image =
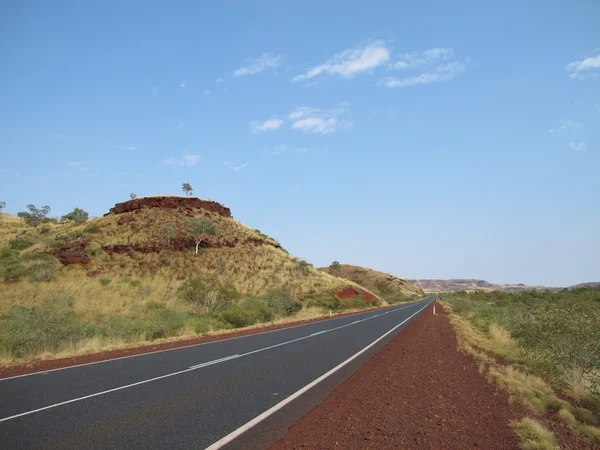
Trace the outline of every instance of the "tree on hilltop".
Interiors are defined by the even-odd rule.
[[[192,193],[193,188],[192,188],[191,184],[187,183],[183,183],[182,185],[182,189],[186,195],[186,197],[189,197]]]
[[[340,271],[341,267],[340,263],[337,261],[333,261],[330,265],[329,267],[332,272],[337,273]]]
[[[190,218],[187,222],[187,229],[190,234],[194,239],[196,245],[195,248],[195,253],[198,254],[200,244],[207,236],[214,235],[218,235],[218,229],[216,225],[211,220],[202,218]]]
[[[75,223],[76,224],[80,224],[87,221],[89,217],[89,216],[88,212],[76,207],[72,212],[62,216],[60,221],[71,221]]]
[[[131,194],[130,192],[130,198],[131,200],[135,200],[137,197],[137,195],[136,194],[132,192]]]
[[[26,206],[29,210],[29,212],[18,212],[17,216],[24,220],[27,225],[37,228],[44,220],[51,209],[50,207],[46,205],[41,208],[36,208],[34,204],[30,204]]]
[[[6,205],[6,202],[5,201],[1,201],[0,204],[0,212],[1,214],[4,209]],[[0,214],[0,220],[2,220],[2,216]]]

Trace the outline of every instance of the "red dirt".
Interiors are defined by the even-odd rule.
[[[258,329],[241,330],[214,336],[201,336],[184,340],[143,345],[138,347],[106,351],[84,355],[50,360],[38,361],[29,364],[7,367],[0,367],[0,379],[13,376],[37,372],[43,372],[49,370],[94,362],[102,361],[127,356],[149,353],[161,350],[178,348],[196,344],[216,341],[234,337],[250,335],[314,322],[322,321],[330,318],[325,316],[316,319],[304,320],[282,324],[268,326]],[[337,317],[357,314],[371,310],[369,308],[362,311],[339,314],[334,317]]]
[[[343,289],[334,293],[340,299],[352,299],[358,296],[362,296],[363,301],[366,303],[370,301],[376,300],[378,298],[368,292],[364,291],[348,286]]]
[[[153,208],[172,209],[183,208],[191,211],[199,209],[216,213],[222,216],[231,217],[231,210],[217,202],[200,199],[196,197],[184,197],[156,196],[136,199],[116,204],[107,215],[112,213],[116,214],[120,214],[138,210],[145,208]]]
[[[433,316],[430,306],[399,335],[359,369],[351,378],[334,390],[324,402],[292,427],[282,439],[271,448],[275,450],[304,448],[323,449],[337,448],[348,449],[376,448],[381,449],[408,448],[429,449],[463,449],[467,448],[498,449],[516,449],[520,444],[508,425],[511,420],[520,418],[525,414],[521,407],[509,404],[506,395],[487,382],[478,372],[476,363],[469,357],[458,352],[456,338],[447,317],[438,304],[438,315]]]

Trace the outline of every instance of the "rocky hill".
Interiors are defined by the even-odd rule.
[[[478,290],[485,291],[491,291],[498,290],[506,292],[516,292],[526,290],[553,290],[557,289],[544,286],[529,286],[522,284],[495,284],[484,280],[474,279],[451,279],[447,280],[431,279],[410,279],[409,282],[421,288],[426,292],[446,292],[459,291],[463,290],[468,291]]]
[[[283,289],[300,302],[324,296],[335,296],[341,299],[360,297],[366,301],[377,299],[368,290],[344,279],[317,270],[306,262],[292,256],[274,239],[235,220],[228,208],[216,202],[192,198],[160,196],[142,198],[116,204],[105,216],[93,219],[79,225],[58,223],[43,224],[36,229],[26,226],[19,218],[4,215],[0,230],[0,246],[3,250],[0,278],[5,280],[0,286],[0,313],[15,305],[35,305],[48,295],[71,295],[76,308],[91,316],[110,314],[130,315],[139,312],[143,305],[151,301],[182,308],[176,290],[182,282],[197,273],[208,274],[231,284],[241,295],[260,295],[273,288]],[[195,243],[187,229],[187,222],[193,217],[209,219],[218,227],[218,235],[206,237],[201,243],[199,254],[195,254]]]
[[[406,279],[399,278],[393,275],[362,267],[346,264],[333,263],[332,265],[320,269],[328,274],[347,279],[362,286],[383,297],[394,295],[406,296],[407,297],[423,295],[423,290],[419,287],[412,284]]]

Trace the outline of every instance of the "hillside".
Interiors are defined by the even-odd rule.
[[[484,280],[472,279],[451,279],[447,280],[431,279],[410,279],[409,282],[421,288],[426,292],[439,292],[468,291],[478,290],[483,291],[491,291],[498,290],[506,292],[517,292],[527,290],[555,290],[558,288],[551,288],[544,286],[527,286],[523,284],[496,284],[488,282]]]
[[[328,274],[347,279],[370,290],[383,298],[394,296],[410,297],[423,295],[423,290],[419,287],[412,284],[407,280],[399,278],[390,274],[358,266],[346,264],[333,263],[332,265],[320,269]]]
[[[78,224],[47,221],[36,228],[28,226],[19,218],[3,214],[0,224],[0,281],[0,328],[13,328],[17,334],[25,327],[33,327],[34,318],[42,322],[55,313],[64,321],[77,320],[77,329],[87,337],[97,337],[115,343],[242,326],[273,319],[279,312],[289,315],[308,306],[337,309],[377,303],[378,299],[363,287],[316,269],[306,262],[292,256],[274,239],[235,220],[229,209],[218,203],[197,198],[163,197],[137,199],[117,204],[104,216]],[[196,310],[182,299],[179,287],[198,276],[203,278],[194,288],[207,298],[227,298],[230,305],[226,311],[200,317],[193,323],[189,316]],[[9,341],[9,335],[0,335],[0,352],[7,358],[42,351],[49,336],[34,344]],[[206,236],[199,246],[199,254],[195,254],[195,242],[188,230],[188,221],[193,217],[211,220],[219,230],[215,236]],[[19,344],[24,350],[13,350]],[[212,305],[206,310],[217,311]]]

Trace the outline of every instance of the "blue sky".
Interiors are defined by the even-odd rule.
[[[63,215],[77,206],[99,216],[134,192],[139,196],[180,193],[181,182],[191,182],[196,195],[226,204],[238,220],[277,238],[290,252],[320,266],[335,260],[370,267],[408,278],[482,278],[495,282],[564,285],[600,279],[600,3],[592,1],[482,2],[478,1],[368,2],[48,2],[6,1],[0,5],[0,153],[0,200],[6,201],[8,213],[14,214],[30,203],[51,206],[53,216]]]

